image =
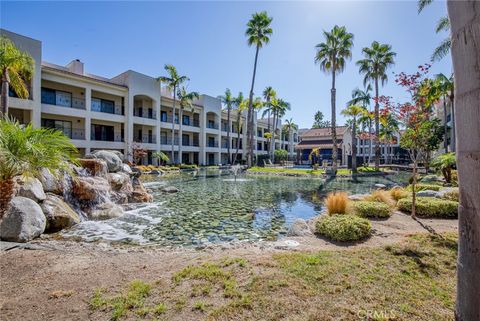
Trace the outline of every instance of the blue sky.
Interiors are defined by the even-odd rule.
[[[273,86],[280,97],[291,103],[292,110],[286,115],[302,127],[311,127],[315,111],[320,110],[330,119],[330,95],[331,75],[323,74],[314,63],[315,45],[323,41],[322,30],[330,30],[335,24],[344,25],[355,35],[352,61],[348,63],[344,73],[337,77],[337,99],[338,113],[350,97],[353,88],[364,85],[354,62],[361,58],[361,49],[375,40],[391,44],[397,56],[388,84],[381,90],[381,94],[390,95],[400,102],[408,98],[395,83],[393,72],[414,72],[418,65],[428,62],[433,50],[446,34],[437,35],[434,31],[435,22],[446,13],[446,4],[442,1],[436,1],[418,16],[415,1],[243,2],[15,2],[1,1],[1,27],[43,41],[43,60],[63,65],[76,58],[83,60],[87,72],[111,78],[129,68],[155,77],[164,74],[163,67],[166,63],[174,64],[181,74],[191,77],[188,89],[215,96],[222,94],[227,86],[235,93],[242,90],[247,96],[250,86],[255,48],[248,48],[244,34],[246,23],[253,12],[265,10],[273,17],[272,27],[274,32],[269,45],[260,51],[255,91],[258,96],[266,86]],[[448,57],[432,66],[432,75],[441,72],[448,74],[453,70]],[[338,114],[339,124],[344,124],[344,118]]]

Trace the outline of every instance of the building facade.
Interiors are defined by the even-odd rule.
[[[230,159],[237,153],[237,139],[239,148],[237,157],[240,161],[246,157],[246,115],[242,113],[240,136],[236,130],[236,112],[232,110],[230,122],[219,98],[203,95],[194,102],[193,110],[184,110],[180,120],[177,101],[175,115],[173,115],[173,95],[153,77],[130,70],[124,72],[112,78],[106,78],[86,73],[84,65],[80,60],[74,60],[65,66],[61,66],[42,61],[42,42],[1,29],[1,35],[10,39],[20,50],[28,52],[35,61],[35,72],[30,85],[30,98],[21,99],[11,90],[9,102],[9,115],[24,124],[31,123],[36,127],[51,127],[62,131],[70,138],[82,155],[88,154],[95,150],[104,149],[120,151],[131,158],[133,149],[146,149],[147,155],[141,162],[145,164],[157,163],[152,157],[154,151],[162,151],[170,156],[171,162],[192,163],[203,165],[228,164],[228,146],[230,146]],[[254,153],[258,155],[267,154],[269,141],[263,137],[268,131],[268,119],[257,119],[255,114],[254,129]],[[296,133],[292,133],[275,140],[276,148],[285,148],[291,156],[295,155]],[[172,140],[172,128],[176,134]],[[281,128],[280,121],[277,128]]]

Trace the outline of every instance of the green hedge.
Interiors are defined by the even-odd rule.
[[[418,197],[416,200],[416,216],[421,217],[451,218],[456,218],[458,215],[458,202],[446,200],[430,197]],[[397,204],[399,210],[407,213],[411,213],[412,203],[412,198],[405,198],[399,200]]]
[[[419,183],[418,185],[417,183],[415,188],[416,192],[420,191],[429,190],[435,191],[439,191],[442,186],[438,185],[430,184],[423,184]],[[412,191],[412,185],[407,186],[407,190]]]
[[[316,229],[317,233],[335,241],[357,241],[369,237],[371,234],[371,223],[367,219],[352,215],[326,215],[319,219],[316,224]]]
[[[447,200],[459,202],[459,190],[451,190],[453,191],[446,192],[443,194],[443,198]]]
[[[390,217],[392,212],[390,207],[386,204],[382,202],[368,201],[358,201],[354,203],[354,207],[357,214],[363,217],[367,217],[382,218]]]

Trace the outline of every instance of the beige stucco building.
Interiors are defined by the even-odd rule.
[[[236,154],[237,134],[235,130],[236,112],[232,112],[229,125],[220,99],[203,94],[194,104],[193,110],[184,111],[182,119],[178,119],[178,103],[174,117],[172,94],[153,77],[130,70],[124,72],[112,78],[105,78],[85,72],[84,63],[75,59],[65,66],[61,66],[42,61],[42,45],[40,41],[1,29],[1,34],[12,40],[18,48],[29,53],[35,61],[35,73],[30,85],[30,97],[26,99],[17,98],[14,92],[10,92],[9,107],[9,114],[23,123],[31,123],[35,126],[54,127],[64,132],[78,148],[82,156],[98,149],[118,150],[131,157],[132,148],[143,148],[149,152],[142,163],[156,163],[151,154],[155,151],[163,151],[170,155],[172,148],[172,120],[174,120],[175,139],[173,143],[175,161],[180,159],[182,163],[194,163],[202,165],[224,164],[228,163],[228,145],[231,145],[230,154]],[[268,127],[268,120],[255,117],[254,145],[256,155],[267,154],[268,142],[264,137]],[[285,148],[291,157],[295,156],[296,133],[292,133],[275,141],[276,148]],[[240,141],[239,158],[244,160],[246,152],[246,126],[245,115],[242,115]],[[182,124],[182,137],[179,137],[180,120]],[[227,130],[231,130],[229,140],[227,136]],[[181,143],[181,156],[179,153]]]

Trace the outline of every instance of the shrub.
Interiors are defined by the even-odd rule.
[[[281,149],[279,150],[275,150],[274,152],[275,160],[279,162],[282,161],[287,160],[288,156],[288,151]]]
[[[349,203],[349,201],[347,193],[343,192],[333,192],[328,194],[325,203],[326,206],[329,214],[344,214],[347,212],[347,208]]]
[[[183,169],[195,169],[198,167],[194,164],[189,165],[187,164],[182,164],[178,166],[180,167],[178,168]]]
[[[376,202],[382,202],[388,205],[389,206],[395,206],[395,201],[393,200],[389,191],[381,190],[376,190],[371,193],[371,195],[365,197],[366,202],[367,201]]]
[[[371,223],[366,219],[353,215],[336,215],[330,216],[326,215],[319,219],[316,224],[316,232],[334,241],[356,241],[367,238],[371,235]]]
[[[395,187],[390,190],[390,194],[393,199],[398,202],[399,199],[405,198],[409,196],[409,193],[403,188],[399,187]]]
[[[442,186],[438,185],[430,184],[416,184],[415,188],[416,192],[420,191],[429,190],[435,191],[439,191]],[[412,185],[409,185],[407,188],[408,191],[412,191]]]
[[[459,202],[459,191],[460,190],[456,189],[444,193],[443,195],[443,199]]]
[[[363,217],[370,217],[383,218],[390,217],[392,212],[390,206],[382,202],[372,201],[358,201],[354,203],[355,210],[357,214]]]
[[[429,197],[418,197],[416,200],[416,215],[419,217],[425,217],[448,218],[456,218],[458,214],[458,202]],[[412,198],[405,198],[398,201],[397,205],[399,210],[404,212],[411,213],[412,205]]]

